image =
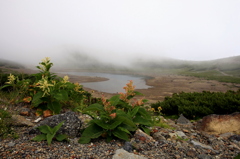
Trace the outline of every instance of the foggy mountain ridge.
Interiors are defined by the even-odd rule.
[[[25,68],[24,64],[18,63],[20,62],[13,61],[2,59],[0,57],[0,67],[9,68],[19,69],[20,68]]]
[[[157,59],[150,61],[135,61],[134,64],[146,69],[146,68],[159,69],[157,68],[168,69],[177,69],[186,68],[198,71],[203,70],[207,70],[218,69],[223,71],[234,70],[240,70],[240,56],[233,56],[231,57],[218,59],[214,60],[204,61],[191,61],[172,59],[166,59],[160,60],[162,59],[156,60]]]
[[[170,58],[162,58],[146,60],[144,59],[136,59],[131,61],[128,66],[121,65],[112,63],[103,62],[94,57],[83,54],[78,53],[74,53],[69,56],[65,60],[58,63],[53,62],[54,66],[53,68],[68,69],[80,69],[102,71],[131,71],[138,70],[138,71],[150,69],[179,69],[183,68],[191,70],[200,71],[216,69],[224,71],[235,70],[240,70],[240,56],[235,56],[213,60],[205,61],[193,61],[181,60]],[[25,64],[18,61],[13,61],[2,59],[0,59],[0,67],[11,68],[23,68],[30,67]],[[30,69],[37,69],[35,68],[38,64],[37,62],[36,65],[31,67]]]

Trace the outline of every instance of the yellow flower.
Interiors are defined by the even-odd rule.
[[[50,63],[50,58],[48,57],[44,57],[46,58],[42,59],[42,62],[38,64],[40,64],[40,66],[38,66],[40,70],[42,70],[44,72],[49,70],[49,66],[53,65],[54,64]]]
[[[46,93],[48,95],[50,92],[50,88],[49,87],[55,86],[52,84],[48,83],[47,76],[46,78],[42,77],[42,79],[37,83],[37,87],[38,87],[44,92],[43,96],[45,96]]]
[[[69,82],[69,77],[68,76],[64,76],[63,79],[63,81],[61,82],[65,83]]]
[[[8,82],[5,83],[7,84],[13,84],[16,79],[16,77],[10,73],[10,75],[8,77]]]
[[[50,59],[50,57],[44,57],[46,58],[42,59],[42,62],[45,63],[49,63]]]

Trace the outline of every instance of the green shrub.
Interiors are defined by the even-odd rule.
[[[140,94],[134,90],[134,86],[132,85],[132,81],[130,81],[125,88],[126,93],[120,93],[120,95],[114,96],[108,100],[102,97],[102,104],[98,104],[98,103],[91,105],[84,110],[84,113],[90,115],[93,119],[88,123],[88,127],[84,130],[80,139],[79,142],[83,144],[88,143],[94,138],[105,137],[107,141],[111,141],[114,137],[128,141],[132,131],[133,133],[138,128],[144,130],[147,134],[151,133],[149,127],[153,126],[153,121],[152,123],[151,115],[147,112],[143,106],[145,100],[142,99],[138,100],[132,100],[135,102],[131,102],[131,100],[135,95]]]
[[[4,139],[9,137],[12,138],[17,138],[18,136],[14,130],[12,126],[12,121],[13,123],[11,116],[11,114],[6,111],[2,109],[0,109],[0,138]]]
[[[47,125],[43,125],[38,127],[38,129],[43,133],[33,138],[32,140],[37,141],[47,140],[48,145],[50,145],[52,141],[53,138],[55,138],[59,141],[67,140],[67,135],[61,134],[56,134],[59,129],[60,129],[64,122],[63,120],[62,122],[58,124],[58,125],[53,128],[52,128]]]
[[[62,106],[71,104],[77,107],[84,107],[86,105],[85,100],[86,96],[90,96],[92,95],[83,90],[82,86],[77,83],[72,83],[67,80],[69,80],[68,76],[61,78],[50,72],[50,70],[53,65],[54,64],[50,62],[50,58],[47,57],[40,62],[39,66],[35,66],[39,69],[39,73],[31,75],[26,78],[18,76],[11,74],[7,76],[7,82],[5,78],[4,84],[0,89],[2,90],[6,88],[11,89],[10,92],[14,100],[9,103],[14,104],[20,102],[24,102],[31,103],[32,106],[38,108],[43,111],[49,109],[55,114],[59,114],[62,110]]]
[[[204,116],[211,114],[229,114],[235,112],[240,111],[240,90],[236,91],[238,92],[230,91],[225,92],[227,93],[219,92],[214,92],[204,91],[201,93],[196,92],[190,93],[180,92],[182,93],[176,93],[171,96],[173,97],[166,97],[164,101],[160,102],[160,101],[151,105],[152,108],[157,109],[158,107],[162,107],[161,113],[162,113],[167,116],[184,114],[183,115],[186,117],[190,119],[194,119],[201,118]]]

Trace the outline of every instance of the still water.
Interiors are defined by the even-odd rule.
[[[135,85],[135,89],[147,89],[152,87],[147,85],[146,84],[145,79],[150,78],[150,77],[145,76],[127,75],[116,74],[104,73],[83,72],[64,72],[65,74],[82,76],[101,77],[107,78],[110,80],[98,82],[93,82],[81,83],[82,86],[95,90],[102,92],[111,93],[125,92],[124,91],[123,87],[131,80],[133,81],[133,85]],[[62,71],[61,73],[63,73]]]

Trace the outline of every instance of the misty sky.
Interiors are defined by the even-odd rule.
[[[115,63],[115,62],[124,64],[131,59],[138,59],[145,58],[154,59],[162,57],[168,57],[186,60],[210,60],[214,59],[240,55],[240,0],[0,0],[0,58],[12,60],[20,60],[34,64],[46,56],[55,61],[67,60],[72,53],[78,53],[91,55],[102,61]]]

